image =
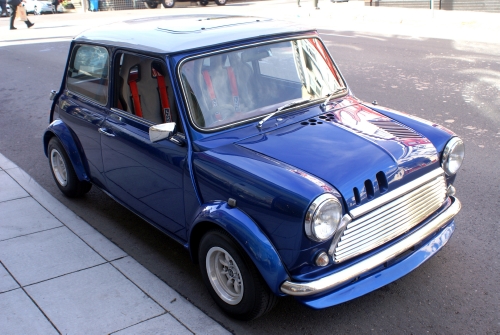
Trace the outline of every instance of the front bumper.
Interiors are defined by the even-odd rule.
[[[334,305],[357,297],[372,291],[401,277],[413,270],[428,259],[444,246],[451,236],[455,227],[452,220],[461,209],[461,202],[454,197],[450,197],[452,204],[443,212],[422,227],[398,242],[376,254],[361,261],[347,268],[317,280],[309,282],[297,282],[285,281],[281,286],[281,291],[286,294],[298,297],[305,297],[299,301],[314,308],[322,308]],[[386,263],[422,242],[441,229],[438,234],[401,262],[386,268],[343,289],[348,289],[352,294],[353,285],[357,286],[357,293],[353,294],[348,298],[339,299],[328,296],[317,297],[322,293],[329,291],[333,292],[337,288]],[[335,296],[339,295],[340,291],[335,291]]]

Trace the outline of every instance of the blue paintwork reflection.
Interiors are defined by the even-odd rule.
[[[187,149],[179,146],[167,140],[152,144],[149,139],[148,126],[123,115],[118,116],[112,113],[103,125],[107,132],[112,133],[114,137],[101,135],[102,149],[102,154],[104,162],[104,171],[109,191],[116,198],[130,208],[165,230],[176,235],[183,240],[187,240],[184,214],[183,175]]]

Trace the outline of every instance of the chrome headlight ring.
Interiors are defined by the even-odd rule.
[[[444,149],[441,159],[441,165],[447,176],[452,176],[456,174],[462,164],[464,157],[464,145],[462,140],[458,137],[454,137],[449,140]]]
[[[331,194],[327,193],[321,195],[315,199],[309,207],[306,214],[305,221],[305,231],[308,238],[314,241],[321,242],[325,241],[332,237],[335,233],[342,216],[342,206],[338,199]]]

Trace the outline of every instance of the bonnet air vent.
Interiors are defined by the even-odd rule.
[[[384,172],[380,171],[376,174],[376,179],[378,184],[379,192],[380,194],[387,192],[388,188],[388,184],[386,176]],[[364,183],[364,190],[366,193],[366,198],[369,200],[375,198],[375,188],[372,181],[368,178]],[[361,195],[359,189],[356,187],[353,188],[354,197],[356,204],[361,204]]]
[[[301,122],[301,125],[314,125],[321,124],[323,123],[321,119],[320,120],[314,119],[309,119],[309,120]]]
[[[398,138],[421,138],[423,137],[412,130],[402,125],[397,123],[390,120],[370,120],[369,122],[375,125],[394,136]]]
[[[388,184],[386,176],[382,171],[381,171],[376,174],[376,179],[378,183],[380,193],[383,193],[387,191],[388,189]]]
[[[326,121],[327,122],[332,122],[335,120],[335,116],[333,114],[329,113],[328,114],[322,115],[319,116],[318,119],[310,119],[306,121],[301,122],[302,125],[314,125],[321,124]]]

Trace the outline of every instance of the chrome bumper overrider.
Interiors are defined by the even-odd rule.
[[[422,227],[407,237],[397,243],[378,253],[351,266],[338,272],[311,282],[303,282],[297,283],[286,281],[281,285],[281,291],[286,294],[294,296],[306,296],[316,294],[333,289],[383,264],[411,248],[441,228],[455,216],[461,210],[461,204],[459,200],[453,197],[450,197],[453,203],[442,213]]]

